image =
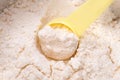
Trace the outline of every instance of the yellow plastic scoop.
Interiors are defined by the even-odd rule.
[[[52,20],[50,23],[47,24],[53,27],[65,27],[67,28],[80,37],[91,23],[95,21],[103,12],[113,1],[114,0],[89,0],[81,6],[75,11],[70,15],[69,16],[65,18],[60,18]]]

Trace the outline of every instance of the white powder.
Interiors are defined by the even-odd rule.
[[[64,60],[70,58],[74,53],[75,55],[76,48],[77,50],[78,42],[78,38],[74,33],[70,32],[65,29],[55,28],[55,29],[49,26],[45,26],[42,30],[40,30],[38,34],[40,41],[41,48],[43,52],[44,52],[46,56],[57,60]]]
[[[57,17],[69,15],[69,13],[77,8],[76,5],[78,6],[86,0],[17,0],[17,2],[8,8],[4,10],[4,12],[0,14],[0,80],[119,80],[120,78],[120,18],[118,17],[119,11],[119,7],[118,3],[120,4],[118,0],[116,0],[114,4],[110,7],[113,7],[111,12],[111,8],[106,11],[101,17],[86,30],[85,34],[80,38],[79,45],[77,49],[77,51],[74,56],[73,56],[69,59],[64,61],[64,60],[59,61],[46,57],[44,53],[42,51],[38,42],[38,35],[39,25],[43,25],[48,22],[52,19]],[[70,35],[66,30],[56,29],[59,31],[63,33],[64,32],[69,35]],[[49,27],[46,27],[45,29],[49,29],[54,32],[57,32]],[[59,47],[59,44],[58,46],[55,47]],[[59,39],[60,35],[58,38]]]

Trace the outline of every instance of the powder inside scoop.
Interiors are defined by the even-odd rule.
[[[45,26],[44,28],[40,30],[38,34],[40,42],[40,43],[42,50],[46,56],[57,60],[62,60],[70,58],[75,52],[77,48],[78,42],[78,38],[74,33],[67,31],[69,30],[57,28],[53,29],[53,28],[49,26]]]

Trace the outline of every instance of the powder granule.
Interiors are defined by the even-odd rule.
[[[78,38],[74,33],[70,32],[65,29],[61,29],[59,28],[53,29],[52,27],[48,26],[45,27],[41,30],[40,30],[38,34],[40,42],[41,48],[45,55],[48,57],[58,60],[64,60],[70,58],[75,52],[77,48],[79,38],[78,40]]]

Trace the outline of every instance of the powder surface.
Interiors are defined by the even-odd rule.
[[[41,48],[45,55],[48,57],[58,60],[62,60],[69,59],[72,55],[73,57],[73,55],[77,49],[78,43],[78,38],[75,34],[71,32],[66,29],[56,28],[55,29],[49,26],[45,26],[44,28],[40,30],[38,34],[40,41]]]
[[[114,4],[109,8],[111,9],[106,10],[101,17],[92,24],[80,39],[78,48],[74,56],[73,56],[67,60],[63,60],[59,61],[46,57],[41,48],[40,47],[38,35],[39,32],[41,27],[39,25],[43,26],[50,21],[55,18],[63,16],[66,16],[74,10],[83,3],[86,1],[84,0],[17,0],[15,3],[8,8],[4,9],[2,13],[0,15],[0,80],[119,80],[120,78],[120,28],[119,7],[119,0],[115,0]]]

